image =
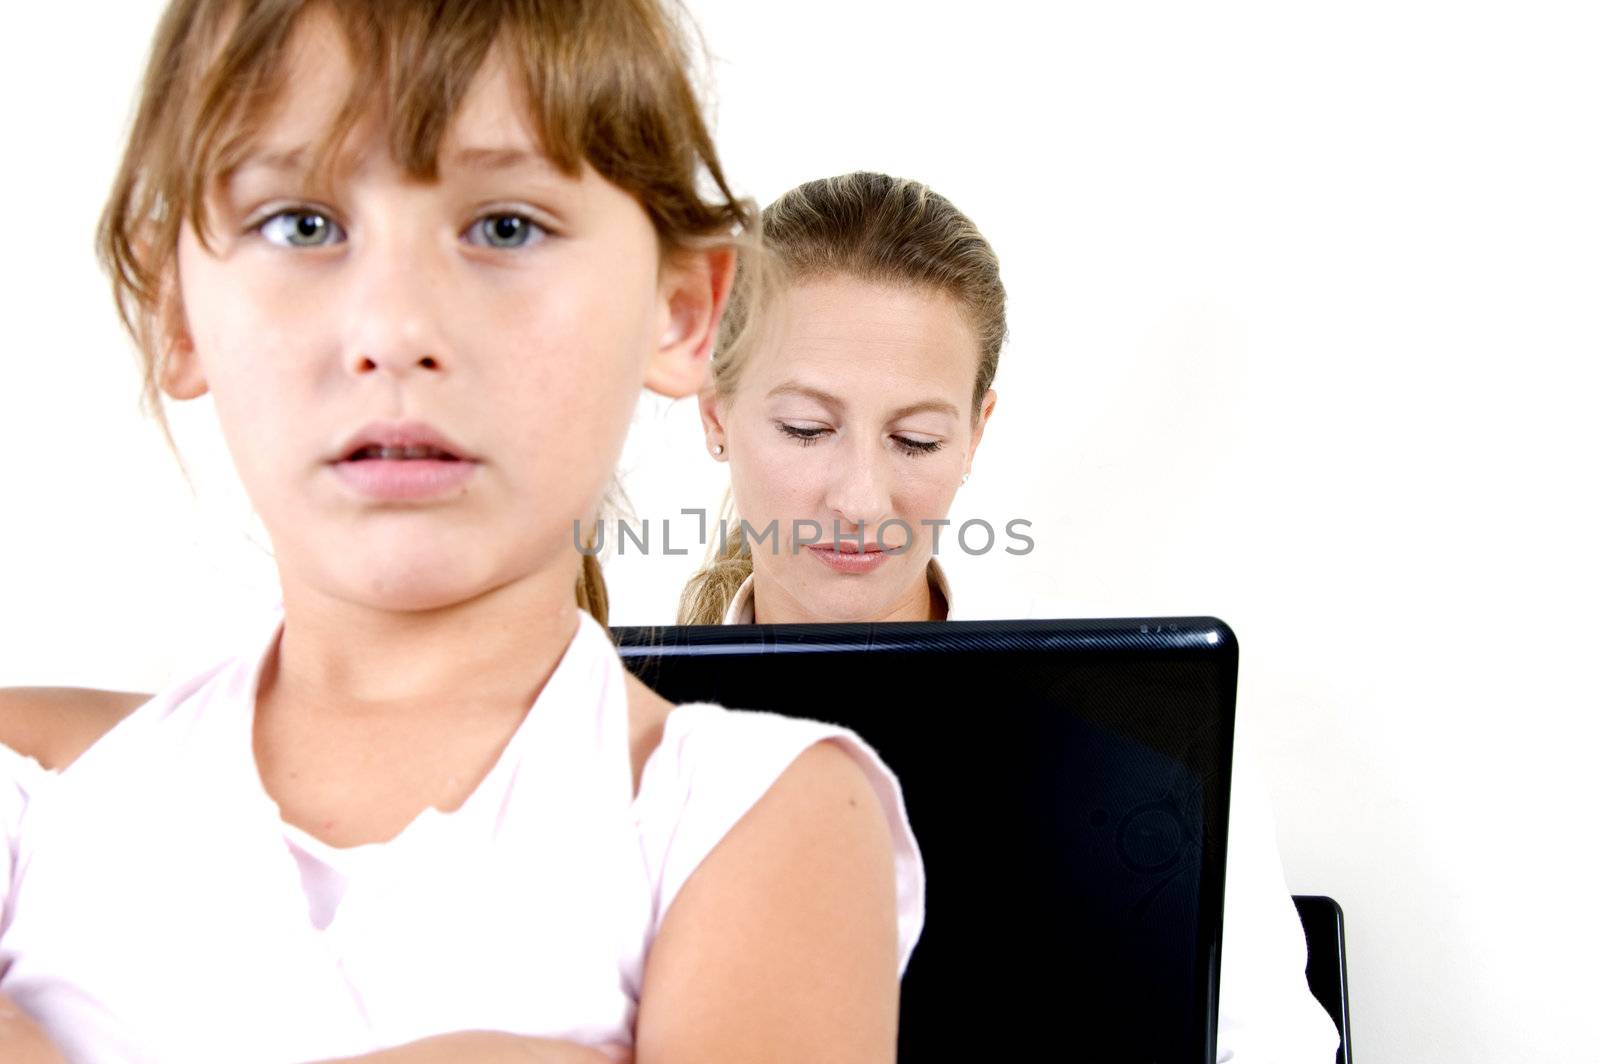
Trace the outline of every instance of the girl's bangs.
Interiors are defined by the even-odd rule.
[[[507,63],[514,86],[547,155],[562,172],[577,173],[581,158],[578,144],[563,136],[588,124],[569,117],[574,102],[559,95],[570,79],[538,75],[546,67],[538,53],[537,37],[517,14],[524,5],[492,2],[443,5],[424,2],[387,2],[381,19],[373,17],[370,3],[341,0],[279,0],[224,8],[213,26],[203,27],[189,39],[201,62],[193,62],[185,132],[174,159],[191,161],[177,194],[202,241],[206,239],[205,206],[209,196],[259,145],[260,136],[283,101],[296,49],[305,46],[305,35],[319,20],[337,37],[349,69],[349,87],[338,110],[311,148],[306,173],[310,188],[330,189],[336,176],[355,161],[345,149],[352,133],[366,123],[379,122],[391,157],[411,179],[437,181],[439,153],[456,112],[492,53]]]

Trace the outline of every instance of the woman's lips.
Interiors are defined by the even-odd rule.
[[[366,458],[333,463],[334,471],[346,485],[365,496],[382,501],[411,501],[436,497],[457,491],[472,477],[480,463],[468,460]]]
[[[892,555],[869,546],[866,550],[857,550],[854,546],[841,550],[835,549],[833,545],[808,545],[806,549],[814,557],[837,572],[852,574],[863,574],[873,572]]]

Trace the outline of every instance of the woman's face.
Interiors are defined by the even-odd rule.
[[[775,521],[776,537],[752,546],[760,619],[779,615],[820,621],[926,619],[926,568],[934,546],[935,522],[945,518],[994,405],[994,392],[987,392],[975,423],[972,402],[980,350],[973,330],[955,301],[937,291],[898,285],[868,284],[850,276],[813,280],[788,289],[772,306],[771,330],[750,354],[731,399],[702,395],[702,412],[709,445],[725,444],[738,514],[758,533]],[[869,554],[881,543],[886,550],[870,560],[847,556],[861,537]],[[949,550],[954,536],[940,534],[940,550]]]
[[[410,181],[384,150],[381,129],[357,129],[351,165],[330,192],[309,188],[300,165],[343,101],[350,70],[341,38],[328,21],[310,18],[298,30],[283,103],[250,157],[211,201],[213,251],[186,226],[180,237],[165,389],[179,399],[210,392],[232,457],[273,542],[287,597],[306,584],[345,599],[398,610],[445,606],[538,573],[569,597],[577,564],[572,522],[592,519],[617,459],[642,384],[673,394],[692,394],[703,380],[704,352],[691,350],[708,308],[676,286],[691,275],[662,265],[655,230],[638,202],[585,167],[577,177],[562,175],[546,160],[502,64],[485,64],[442,147],[438,183]],[[347,460],[349,441],[370,422],[424,422],[452,440],[465,465],[406,458]],[[375,493],[368,481],[422,481],[436,474],[438,486],[404,499]]]

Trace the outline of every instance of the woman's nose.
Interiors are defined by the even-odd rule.
[[[831,476],[827,504],[840,523],[844,532],[864,523],[869,537],[889,514],[889,499],[888,475],[882,455],[869,445],[853,447],[835,467]]]

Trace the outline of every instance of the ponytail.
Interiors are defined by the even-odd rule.
[[[681,625],[714,625],[721,624],[728,608],[742,585],[753,571],[752,554],[743,532],[744,525],[741,521],[728,531],[725,543],[719,549],[714,547],[708,554],[708,562],[687,583],[681,596],[677,623]],[[722,510],[725,520],[732,514],[731,488],[725,497]]]
[[[576,603],[579,608],[587,611],[603,626],[608,625],[608,594],[599,560],[593,553],[584,553],[582,560],[582,567],[576,582]],[[587,547],[593,549],[592,536]]]

